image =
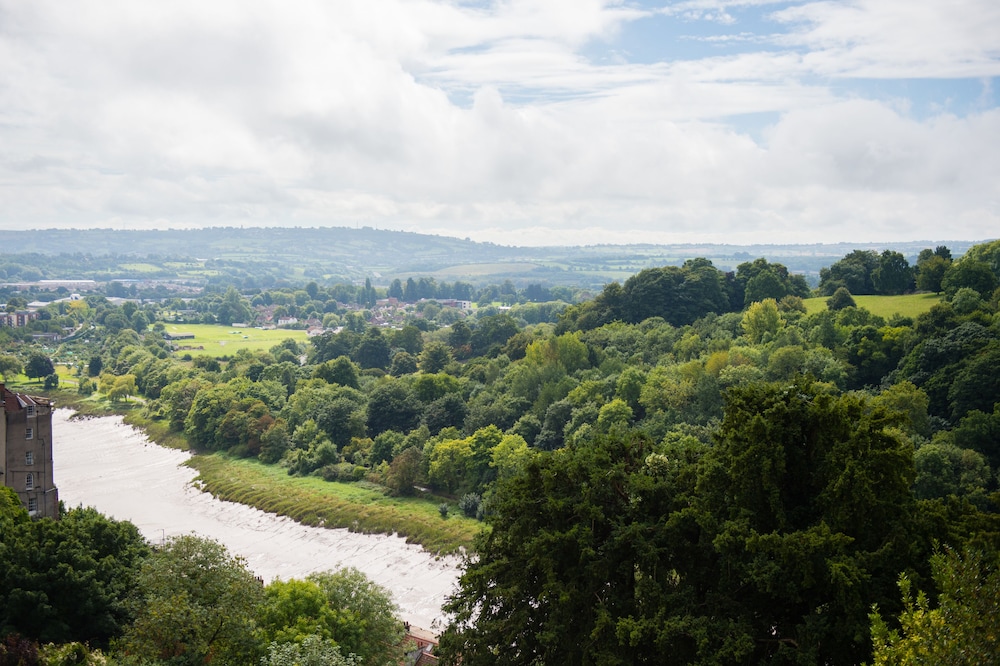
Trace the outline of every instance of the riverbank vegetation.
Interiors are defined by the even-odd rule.
[[[304,651],[314,654],[312,663],[339,666],[400,664],[411,645],[404,640],[406,631],[388,592],[354,569],[315,573],[302,580],[276,581],[266,585],[246,567],[246,562],[212,540],[190,535],[175,537],[156,547],[149,545],[132,523],[110,519],[91,509],[77,508],[64,513],[58,521],[50,518],[31,520],[12,489],[0,487],[0,634],[0,663],[22,666],[69,666],[73,664],[298,664]]]
[[[502,285],[473,309],[418,296],[431,280],[400,282],[388,301],[370,283],[351,287],[366,308],[343,309],[339,284],[242,292],[233,287],[208,294],[183,316],[235,321],[260,307],[307,315],[321,313],[328,329],[303,341],[289,338],[263,350],[237,349],[225,357],[177,353],[154,306],[89,302],[95,326],[87,347],[76,347],[82,393],[131,407],[158,437],[184,437],[213,493],[278,508],[303,520],[398,532],[437,550],[466,546],[478,523],[475,552],[450,607],[457,619],[445,637],[445,657],[465,664],[486,663],[513,644],[528,661],[655,663],[672,654],[677,662],[859,663],[873,656],[868,630],[873,603],[891,625],[905,609],[896,586],[899,575],[936,594],[930,563],[936,547],[978,551],[990,567],[1000,551],[1000,381],[994,369],[1000,365],[1000,240],[953,259],[946,247],[922,251],[914,268],[899,253],[855,251],[822,270],[816,291],[783,265],[757,258],[726,274],[704,258],[641,271],[579,302],[529,300],[545,290]],[[805,299],[817,294],[826,306],[810,311]],[[928,295],[906,295],[920,283]]]
[[[206,491],[221,499],[245,504],[291,518],[306,525],[348,529],[366,533],[396,534],[433,552],[451,553],[470,548],[481,526],[478,522],[463,515],[456,504],[442,498],[391,496],[378,485],[359,483],[328,483],[317,477],[292,477],[279,467],[243,459],[232,459],[220,454],[208,456],[195,456],[188,464],[199,472],[196,482]],[[443,521],[440,509],[442,501],[449,506],[449,518]]]

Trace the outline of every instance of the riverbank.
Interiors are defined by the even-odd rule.
[[[153,544],[171,536],[193,532],[216,539],[246,559],[249,568],[266,580],[300,578],[312,572],[353,565],[391,592],[401,610],[401,618],[417,626],[432,628],[444,621],[441,606],[459,577],[460,558],[453,556],[437,557],[399,537],[301,525],[292,520],[245,505],[223,501],[195,487],[196,471],[186,466],[190,453],[158,446],[117,416],[70,419],[70,409],[57,409],[53,418],[55,481],[66,506],[89,505],[112,517],[133,522]]]

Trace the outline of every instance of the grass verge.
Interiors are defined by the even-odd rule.
[[[459,514],[455,509],[448,519],[441,518],[438,508],[442,498],[408,497],[390,497],[377,487],[361,483],[327,482],[317,477],[290,477],[283,468],[248,460],[230,458],[216,454],[195,456],[187,464],[199,472],[198,479],[206,490],[218,498],[250,505],[266,511],[286,516],[306,525],[344,528],[363,533],[397,534],[431,552],[448,554],[470,549],[474,538],[482,527],[480,523]]]

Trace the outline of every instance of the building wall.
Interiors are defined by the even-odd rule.
[[[3,423],[0,427],[3,441],[3,484],[15,490],[24,505],[32,516],[58,518],[58,491],[54,483],[52,451],[52,411],[54,407],[48,399],[20,394],[10,391],[0,383],[0,395],[2,399]]]

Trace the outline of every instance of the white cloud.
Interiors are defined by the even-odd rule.
[[[840,96],[814,75],[853,76],[877,71],[986,72],[997,65],[996,46],[984,38],[997,12],[987,5],[965,7],[985,24],[932,12],[897,21],[878,3],[808,3],[776,12],[776,26],[789,25],[788,48],[649,63],[594,64],[582,54],[589,43],[613,43],[624,27],[654,11],[622,2],[510,0],[482,4],[421,0],[158,2],[129,0],[65,3],[0,1],[0,227],[24,226],[265,224],[366,224],[520,244],[668,240],[704,241],[940,237],[944,218],[961,234],[976,239],[997,228],[1000,120],[985,96],[980,114],[917,119],[897,105]],[[761,2],[701,1],[671,5],[670,10],[734,15]],[[733,120],[745,114],[768,114],[771,125],[755,139]],[[919,54],[909,51],[939,19],[942,38]]]
[[[1000,75],[1000,4],[989,0],[851,0],[844,2],[810,2],[774,12],[774,18],[791,25],[794,29],[781,42],[810,49],[804,63],[813,71],[824,75],[878,78],[913,77],[975,77]]]

